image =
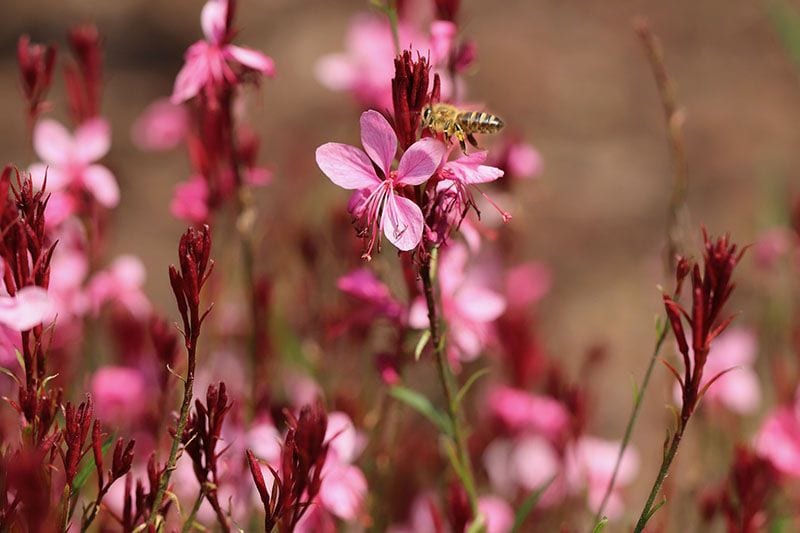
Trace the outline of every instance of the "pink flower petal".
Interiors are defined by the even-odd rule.
[[[274,77],[275,73],[275,67],[273,59],[259,51],[244,47],[232,45],[227,45],[225,49],[226,56],[230,56],[244,66],[257,71],[269,77]]]
[[[530,491],[540,488],[557,474],[560,468],[559,458],[553,446],[544,438],[537,436],[529,436],[521,439],[515,447],[511,457],[511,467],[515,477],[520,486]]]
[[[457,32],[457,27],[452,21],[436,20],[431,23],[430,31],[431,39],[431,51],[435,63],[446,61],[449,57]]]
[[[488,152],[482,151],[463,156],[456,160],[445,163],[444,168],[452,172],[454,178],[464,183],[469,184],[487,183],[495,180],[504,175],[503,170],[482,164],[486,159]]]
[[[542,173],[544,164],[542,157],[534,147],[526,143],[519,142],[512,144],[508,151],[507,158],[507,167],[510,174],[516,177],[523,178],[534,178]]]
[[[75,132],[74,141],[74,159],[82,163],[88,164],[98,160],[107,154],[111,145],[111,129],[109,123],[105,119],[99,118],[86,120]]]
[[[335,184],[348,190],[370,188],[380,185],[381,181],[377,176],[370,160],[364,152],[352,146],[339,143],[326,143],[316,149],[316,160],[319,167],[326,176]]]
[[[445,152],[445,146],[439,141],[432,138],[426,138],[416,142],[408,148],[401,158],[397,171],[397,183],[404,185],[418,185],[427,181],[436,170],[441,162]]]
[[[800,479],[800,422],[791,409],[781,407],[769,415],[764,422],[755,440],[755,448],[759,454],[770,460],[777,470],[785,474]]]
[[[206,57],[208,50],[208,46],[204,41],[200,41],[190,46],[185,55],[185,64],[179,72],[176,78],[172,94],[170,100],[173,104],[177,105],[197,95],[210,78],[211,74]]]
[[[459,311],[462,316],[477,322],[490,322],[495,320],[501,316],[506,310],[506,301],[504,297],[493,291],[482,287],[474,286],[465,286],[458,291],[456,297],[456,303],[459,307]]]
[[[351,521],[357,518],[361,511],[367,491],[367,481],[360,469],[354,466],[332,462],[330,466],[326,462],[326,467],[323,471],[323,480],[319,495],[324,507],[341,519]]]
[[[177,147],[185,138],[189,128],[189,116],[183,105],[174,105],[165,97],[150,104],[137,119],[132,128],[131,135],[134,142],[139,149],[151,151],[168,150]]]
[[[707,396],[713,395],[712,397],[733,412],[741,414],[749,414],[755,412],[761,404],[761,388],[757,374],[749,367],[740,367],[731,371],[720,378],[709,388]]]
[[[20,331],[28,330],[41,323],[47,315],[50,309],[51,303],[46,290],[40,287],[26,286],[19,290],[14,297],[6,297],[0,298],[0,321],[11,328]]]
[[[422,213],[417,203],[392,193],[387,196],[382,217],[382,224],[385,236],[400,250],[405,251],[414,249],[421,240],[424,222]]]
[[[360,119],[361,139],[362,144],[367,154],[383,171],[384,175],[388,177],[397,148],[397,139],[394,131],[384,116],[378,112],[373,110],[363,112]]]
[[[347,56],[343,54],[330,54],[319,59],[315,65],[314,70],[316,78],[324,85],[330,89],[336,91],[348,90],[352,88],[359,74]]]
[[[46,178],[46,191],[49,192],[57,191],[65,187],[68,183],[68,175],[60,168],[56,166],[48,166],[43,163],[36,163],[29,166],[28,171],[30,173],[34,186],[41,190],[45,185],[45,176]]]
[[[33,134],[33,142],[35,151],[44,162],[53,165],[63,165],[69,162],[73,148],[73,141],[72,137],[65,127],[59,123],[50,119],[43,119],[36,124]]]
[[[506,533],[510,531],[514,522],[514,513],[511,507],[507,502],[500,498],[495,496],[484,496],[479,498],[478,505],[479,510],[486,520],[486,533]]]
[[[109,169],[101,165],[91,165],[84,170],[83,177],[83,182],[86,189],[91,192],[97,201],[103,206],[107,208],[113,208],[119,203],[120,195],[120,191],[118,185],[114,176]]]
[[[201,25],[205,38],[210,42],[217,44],[221,43],[225,36],[226,30],[227,8],[227,0],[209,0],[204,6],[201,12]]]
[[[325,436],[325,441],[330,443],[330,448],[336,455],[337,460],[344,463],[350,463],[355,459],[358,452],[358,433],[353,423],[348,415],[342,412],[337,411],[329,413],[328,418],[328,424]]]
[[[202,176],[195,176],[187,181],[176,185],[173,197],[170,204],[170,212],[177,218],[192,223],[201,223],[206,221],[209,214],[208,205],[207,205],[209,193],[207,185]]]

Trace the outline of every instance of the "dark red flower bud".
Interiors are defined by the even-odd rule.
[[[20,74],[20,82],[23,94],[27,104],[27,116],[30,128],[34,124],[39,113],[45,109],[47,105],[45,99],[52,82],[52,75],[55,63],[56,53],[55,47],[51,45],[32,44],[28,35],[23,35],[18,39],[17,57]]]
[[[65,70],[65,79],[70,109],[74,121],[79,124],[90,118],[98,116],[100,112],[102,85],[102,61],[101,38],[95,25],[85,25],[72,28],[68,33],[68,40],[75,60],[73,64],[68,64]]]
[[[394,117],[394,126],[400,145],[404,151],[416,141],[423,107],[430,102],[429,83],[430,64],[426,58],[418,55],[415,61],[411,51],[406,50],[394,60],[395,66],[395,75],[392,81],[392,90]]]

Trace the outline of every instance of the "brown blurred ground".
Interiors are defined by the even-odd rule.
[[[520,187],[524,192],[512,207],[519,259],[542,259],[555,271],[555,288],[539,309],[550,352],[573,369],[590,344],[606,343],[611,360],[595,375],[593,432],[609,438],[620,436],[631,400],[630,376],[641,377],[652,344],[654,315],[658,312],[665,211],[671,176],[660,106],[651,75],[630,25],[633,15],[646,14],[665,45],[667,64],[679,86],[679,99],[687,110],[686,137],[691,178],[690,202],[694,219],[716,232],[730,230],[738,241],[753,241],[768,206],[768,192],[794,180],[800,168],[800,95],[796,72],[781,47],[759,2],[726,0],[658,2],[568,0],[484,2],[464,0],[465,33],[479,42],[480,70],[468,81],[471,93],[519,129],[542,151],[547,169],[540,181]],[[108,161],[120,179],[124,199],[115,216],[115,250],[140,254],[149,268],[148,292],[157,301],[167,305],[165,266],[171,259],[181,225],[171,220],[166,207],[174,184],[188,175],[184,154],[140,154],[130,143],[128,132],[133,119],[152,99],[169,93],[185,47],[198,38],[200,1],[102,0],[7,1],[0,29],[0,162],[31,163],[18,102],[13,53],[17,35],[26,31],[36,40],[62,41],[67,26],[92,19],[107,39],[107,84],[105,109],[114,126],[115,143]],[[263,191],[263,209],[271,222],[308,217],[321,224],[320,205],[344,204],[345,196],[320,175],[313,162],[313,148],[325,140],[356,140],[357,109],[344,94],[333,94],[319,85],[312,75],[312,63],[324,53],[340,50],[349,16],[366,7],[363,1],[282,0],[241,2],[240,41],[274,56],[280,76],[267,84],[251,119],[265,137],[263,159],[277,168],[277,184]],[[666,378],[660,370],[634,441],[646,453],[642,484],[651,482],[665,423]],[[268,263],[276,268],[294,243],[272,224]],[[745,281],[737,306],[756,296]],[[756,322],[754,310],[743,315],[741,323]],[[52,98],[61,105],[60,90]]]

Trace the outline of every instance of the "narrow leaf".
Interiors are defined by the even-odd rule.
[[[420,359],[422,352],[424,348],[430,340],[431,334],[430,329],[426,329],[422,334],[417,343],[414,352],[416,362]]]
[[[469,377],[465,383],[461,388],[457,394],[454,401],[457,407],[463,400],[463,399],[477,380],[491,372],[490,371],[490,368],[486,367],[475,372]]]
[[[535,507],[541,497],[553,482],[555,480],[555,476],[553,476],[541,486],[533,491],[525,499],[521,504],[516,513],[514,523],[510,533],[520,533],[525,520]]]
[[[608,518],[604,515],[595,525],[592,531],[592,533],[601,533],[605,528],[605,527],[608,523]]]
[[[96,469],[93,454],[87,453],[82,459],[80,468],[73,481],[72,490],[73,494],[78,493],[86,482],[91,474]],[[114,435],[110,435],[102,444],[102,454],[105,455],[115,441]]]
[[[447,417],[432,404],[428,398],[418,392],[408,388],[400,386],[395,386],[391,388],[390,393],[395,399],[404,403],[427,418],[443,433],[449,436],[453,434],[451,423]]]
[[[18,386],[20,386],[20,382],[16,375],[10,370],[4,367],[0,367],[0,373],[4,374],[11,378],[16,384]]]

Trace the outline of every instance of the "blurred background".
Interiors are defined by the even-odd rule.
[[[672,176],[661,105],[651,73],[631,24],[634,15],[646,15],[664,47],[666,64],[678,86],[678,99],[686,113],[685,134],[690,177],[689,202],[694,224],[704,223],[713,233],[731,232],[737,242],[751,242],[778,217],[788,189],[799,190],[800,90],[796,69],[776,33],[769,4],[755,1],[636,1],[510,0],[500,3],[463,0],[461,32],[478,43],[479,67],[467,80],[471,100],[483,102],[541,152],[546,170],[538,179],[521,184],[509,206],[515,260],[541,260],[550,266],[555,277],[551,294],[538,306],[543,339],[549,353],[575,371],[589,348],[604,347],[608,360],[594,369],[590,431],[605,438],[620,438],[631,402],[633,380],[639,381],[648,361],[654,336],[654,316],[660,312],[666,211]],[[106,161],[121,183],[122,203],[113,215],[112,255],[123,252],[139,255],[148,268],[147,294],[160,306],[171,313],[166,271],[183,225],[171,218],[168,208],[174,185],[188,177],[189,167],[184,152],[142,153],[131,143],[130,128],[137,116],[152,100],[169,94],[185,48],[200,37],[199,14],[203,1],[166,2],[151,0],[7,0],[0,28],[0,160],[25,167],[34,161],[19,100],[15,54],[17,36],[26,32],[36,41],[63,43],[68,26],[93,21],[106,39],[104,114],[113,122],[114,142]],[[319,234],[322,254],[336,254],[326,227],[331,208],[343,210],[347,196],[319,173],[313,157],[315,147],[328,140],[356,143],[358,108],[348,94],[330,92],[315,79],[312,66],[321,55],[342,50],[348,21],[368,3],[361,0],[241,0],[238,41],[273,56],[279,75],[251,99],[247,120],[263,137],[261,161],[276,171],[275,183],[258,191],[265,245],[261,252],[264,270],[272,273],[278,285],[292,278],[300,242],[292,227],[302,221]],[[642,487],[651,483],[668,413],[664,406],[671,396],[667,373],[658,368],[634,442],[643,454]],[[734,308],[743,310],[740,325],[757,324],[761,288],[751,260],[745,262]],[[321,305],[337,296],[333,281],[344,270],[319,281]],[[62,81],[57,75],[54,116],[65,116]],[[686,455],[703,453],[688,446]]]

